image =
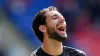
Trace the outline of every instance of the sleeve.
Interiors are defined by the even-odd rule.
[[[36,49],[35,51],[34,51],[30,54],[28,55],[31,56],[38,56],[36,55],[37,51]]]
[[[38,56],[36,54],[32,53],[28,56]]]
[[[83,51],[79,50],[77,50],[77,55],[75,56],[87,56]]]

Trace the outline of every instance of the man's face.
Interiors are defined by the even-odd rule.
[[[46,15],[46,25],[47,31],[49,38],[54,39],[61,42],[67,38],[66,29],[66,25],[65,18],[57,11],[48,11],[50,12],[46,12],[45,17]]]

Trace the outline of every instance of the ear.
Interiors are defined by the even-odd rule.
[[[46,26],[44,25],[40,25],[39,28],[40,31],[42,32],[46,32]]]

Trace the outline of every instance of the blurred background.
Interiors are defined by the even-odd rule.
[[[27,56],[33,51],[37,48],[41,46],[42,43],[38,40],[32,31],[31,27],[32,23],[32,21],[36,13],[40,10],[49,6],[56,6],[62,14],[66,19],[67,25],[67,30],[68,38],[63,43],[64,45],[79,49],[83,51],[88,55],[86,56],[100,56],[100,0],[0,0],[0,56]]]

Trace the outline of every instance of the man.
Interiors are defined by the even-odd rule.
[[[40,48],[36,49],[35,51],[30,54],[30,56],[87,56],[81,51],[70,47],[64,46],[62,45],[62,41],[66,39],[67,38],[66,29],[66,24],[65,19],[58,11],[56,7],[51,6],[49,7],[44,9],[38,12],[33,21],[32,25],[32,29],[33,29],[35,33],[38,38],[43,44]]]

